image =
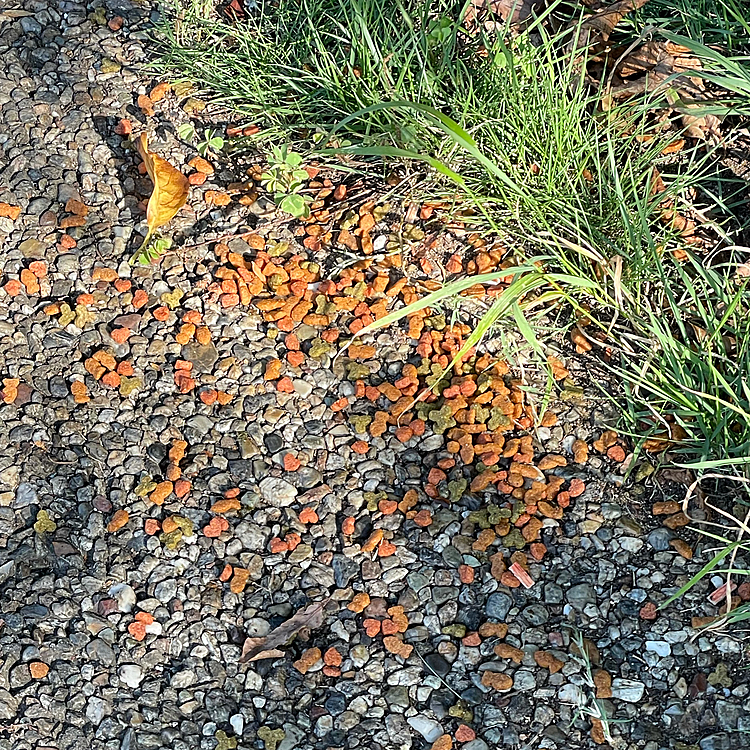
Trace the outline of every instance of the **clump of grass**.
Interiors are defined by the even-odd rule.
[[[654,273],[648,261],[670,233],[654,224],[657,207],[648,190],[653,167],[670,136],[654,137],[644,146],[646,131],[623,110],[605,120],[594,115],[599,94],[583,85],[584,73],[578,57],[565,50],[576,29],[549,35],[542,17],[509,42],[500,35],[467,34],[460,24],[466,2],[450,0],[282,0],[264,3],[244,21],[229,24],[207,10],[205,0],[176,0],[178,9],[162,27],[167,67],[195,79],[235,108],[289,138],[318,129],[355,142],[350,154],[390,158],[430,158],[430,164],[458,182],[468,197],[482,207],[480,221],[532,252],[547,251],[551,237],[559,264],[554,270],[576,277],[608,279],[593,291],[607,307],[622,301],[623,288],[637,296]],[[676,179],[670,186],[676,195],[684,186]],[[551,2],[547,15],[562,3]]]
[[[171,71],[197,81],[220,99],[267,128],[289,131],[330,127],[353,112],[379,102],[400,98],[453,108],[472,87],[475,54],[480,43],[460,36],[460,13],[464,3],[453,0],[281,0],[275,3],[262,0],[246,19],[231,23],[203,0],[172,0],[172,9],[159,31],[165,47],[162,63]],[[408,131],[392,113],[382,112],[361,123],[362,134],[394,133],[405,143],[411,138]]]
[[[738,249],[719,255],[720,260],[703,259],[691,254],[685,262],[679,262],[668,256],[661,258],[658,266],[662,279],[649,304],[632,324],[635,332],[618,369],[631,389],[628,416],[634,429],[650,423],[659,431],[665,431],[664,419],[679,427],[684,436],[673,452],[682,459],[700,462],[704,468],[721,466],[731,471],[737,470],[746,473],[750,468],[750,318],[749,249]]]
[[[750,20],[741,0],[652,0],[632,16],[631,28],[642,27],[661,29],[686,36],[692,40],[704,44],[717,45],[731,53],[746,52],[750,47]]]

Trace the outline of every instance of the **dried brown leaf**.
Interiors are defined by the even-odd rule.
[[[309,605],[295,614],[264,637],[258,638],[247,638],[243,645],[243,650],[239,660],[240,663],[250,662],[268,658],[277,658],[285,654],[278,647],[288,645],[299,633],[304,628],[315,629],[323,625],[324,615],[324,608],[328,600],[324,600]]]
[[[479,11],[486,8],[491,12],[499,16],[504,21],[516,24],[526,20],[531,17],[534,11],[541,9],[545,0],[472,0],[466,12],[465,19],[466,23],[471,23],[474,19]]]
[[[150,236],[158,228],[169,222],[186,202],[190,186],[187,177],[161,157],[148,150],[148,142],[146,134],[142,133],[137,143],[138,151],[142,158],[154,186],[147,208],[147,218]]]
[[[601,41],[607,41],[614,29],[625,15],[644,6],[648,0],[619,0],[589,17],[581,25],[576,47],[586,46]]]
[[[9,9],[7,10],[0,11],[0,25],[7,20],[15,20],[15,19],[34,15],[32,12],[19,9]]]

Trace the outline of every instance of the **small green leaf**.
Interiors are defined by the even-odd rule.
[[[177,132],[179,137],[183,140],[192,141],[196,133],[195,129],[191,123],[184,123],[178,127]]]
[[[293,168],[298,167],[302,162],[302,156],[296,152],[292,152],[287,155],[285,159],[286,164]]]
[[[146,239],[143,244],[134,254],[129,261],[131,265],[136,263],[147,266],[158,261],[161,256],[172,247],[172,239],[156,235]]]
[[[281,210],[297,218],[305,217],[309,216],[309,207],[304,198],[298,194],[292,194],[284,197],[281,202],[280,205]]]

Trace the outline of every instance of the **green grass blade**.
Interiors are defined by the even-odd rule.
[[[733,542],[720,551],[708,563],[674,594],[659,606],[658,609],[663,609],[688,591],[705,576],[716,568],[720,562],[730,554],[735,548],[739,546],[740,542]]]

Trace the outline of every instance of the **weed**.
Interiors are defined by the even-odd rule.
[[[679,428],[684,436],[674,453],[679,458],[702,462],[723,462],[726,469],[747,472],[750,465],[745,460],[750,450],[750,295],[750,279],[742,275],[744,267],[739,249],[735,257],[730,253],[723,262],[712,263],[690,253],[684,263],[667,255],[654,264],[661,274],[661,284],[653,290],[650,302],[631,323],[637,335],[629,340],[627,355],[614,370],[630,384],[632,390],[631,407],[626,414],[632,428],[641,431],[657,414]]]
[[[298,153],[289,150],[287,145],[279,147],[274,147],[268,159],[268,169],[261,176],[261,185],[274,194],[274,200],[280,209],[296,218],[306,218],[310,216],[309,200],[299,192],[309,178],[307,171],[301,168],[302,156]]]
[[[194,126],[190,123],[184,123],[178,127],[177,131],[178,135],[181,139],[190,143],[195,143],[195,147],[204,158],[211,152],[219,152],[225,147],[226,143],[225,139],[212,129],[206,128],[202,140],[198,140],[197,132]]]
[[[579,701],[576,707],[573,722],[580,716],[586,716],[594,723],[598,722],[604,738],[609,745],[614,746],[614,742],[611,732],[611,724],[624,722],[621,720],[615,720],[610,718],[603,700],[596,697],[597,686],[595,681],[589,649],[581,632],[575,628],[571,628],[571,641],[576,647],[577,653],[572,654],[572,658],[582,666],[585,689],[581,689],[579,693]]]
[[[133,255],[130,260],[131,265],[139,264],[144,265],[149,265],[155,262],[172,247],[172,242],[170,238],[155,235],[147,239],[147,240]]]

